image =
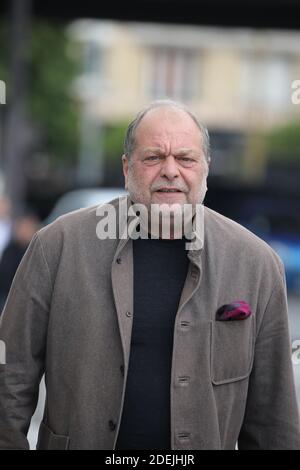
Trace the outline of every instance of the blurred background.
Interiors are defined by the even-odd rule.
[[[49,3],[30,0],[13,0],[0,3],[0,300],[3,307],[12,278],[34,232],[65,212],[111,199],[124,191],[121,158],[125,129],[137,111],[154,99],[169,98],[185,102],[211,131],[212,161],[205,204],[249,228],[273,247],[285,263],[292,341],[300,339],[300,107],[292,97],[297,92],[292,84],[300,78],[300,4],[295,0],[272,2],[267,0],[238,3],[234,1],[156,0],[104,6],[88,0],[78,7],[53,1]],[[294,361],[294,367],[300,401],[300,366]]]

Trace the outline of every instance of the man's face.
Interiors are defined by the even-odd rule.
[[[122,157],[125,186],[129,193],[133,202],[143,204],[150,210],[152,204],[167,204],[171,206],[175,204],[193,204],[202,203],[206,192],[206,180],[208,172],[208,166],[204,155],[201,132],[190,116],[180,109],[169,107],[161,107],[149,111],[144,117],[136,130],[136,145],[130,161],[124,156]]]

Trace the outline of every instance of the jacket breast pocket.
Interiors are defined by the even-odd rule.
[[[247,378],[250,374],[252,368],[254,353],[254,342],[255,338],[254,331],[254,314],[245,320],[235,321],[212,321],[211,352],[211,375],[213,384],[218,385],[241,380]]]
[[[42,422],[40,426],[37,445],[37,450],[67,450],[69,447],[69,440],[70,440],[68,436],[60,435],[53,433],[51,429],[44,423]]]

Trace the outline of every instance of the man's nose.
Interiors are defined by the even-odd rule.
[[[164,159],[161,169],[161,174],[162,178],[163,176],[169,179],[172,179],[178,176],[179,176],[179,172],[178,165],[174,157],[170,155]]]

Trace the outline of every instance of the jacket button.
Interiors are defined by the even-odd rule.
[[[120,371],[123,378],[124,376],[124,365],[121,365],[120,367]]]
[[[130,318],[132,315],[132,313],[128,311],[126,312],[126,316]]]
[[[179,384],[185,386],[183,385],[188,385],[190,381],[190,377],[188,376],[182,376],[178,378],[178,380]]]
[[[116,424],[113,420],[109,420],[108,425],[109,425],[109,429],[112,431],[114,431],[116,428]]]
[[[190,325],[190,322],[185,320],[182,320],[180,324],[182,329],[189,329]]]
[[[184,441],[189,441],[191,437],[191,434],[186,432],[180,432],[182,433],[178,433],[178,436],[177,434],[179,440]]]
[[[121,258],[117,258],[116,260],[117,264],[121,264]]]

